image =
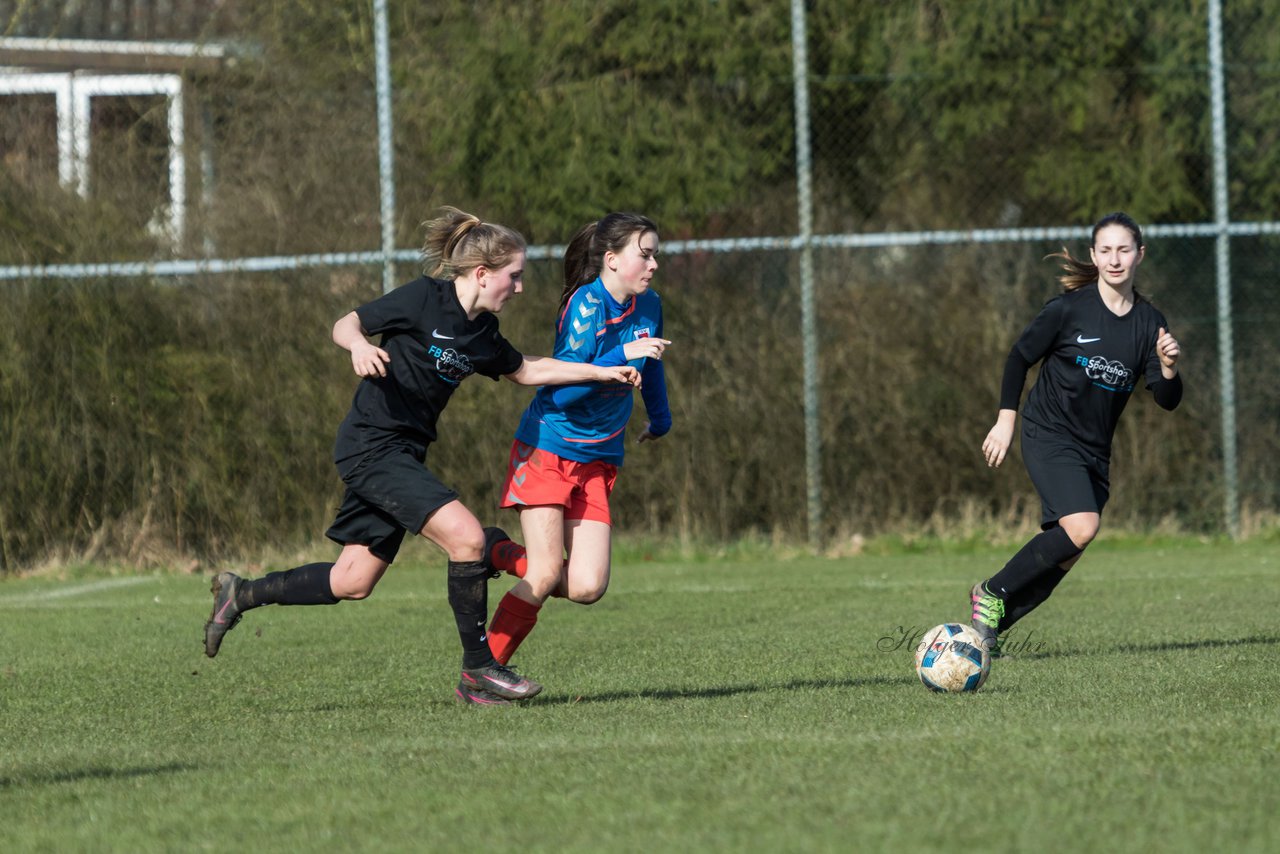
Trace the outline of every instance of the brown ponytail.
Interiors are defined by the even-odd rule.
[[[1066,273],[1057,277],[1065,292],[1071,292],[1092,283],[1097,281],[1099,275],[1098,268],[1092,263],[1076,259],[1064,246],[1061,251],[1046,256],[1046,260],[1052,258],[1061,259],[1061,269]]]
[[[576,289],[593,281],[601,274],[605,252],[622,252],[635,234],[658,233],[657,226],[648,218],[638,214],[614,212],[597,221],[586,224],[573,236],[565,250],[564,261],[564,286],[559,307],[562,313]]]
[[[1099,277],[1098,268],[1092,263],[1075,258],[1065,246],[1060,252],[1048,255],[1045,259],[1056,258],[1062,261],[1061,268],[1065,273],[1058,276],[1058,280],[1062,285],[1065,292],[1072,292],[1097,281]],[[1091,246],[1095,244],[1098,232],[1111,225],[1119,225],[1125,228],[1133,235],[1136,245],[1140,248],[1144,246],[1140,227],[1130,216],[1122,212],[1115,212],[1105,216],[1094,225],[1091,232]],[[1135,288],[1135,298],[1140,297]]]

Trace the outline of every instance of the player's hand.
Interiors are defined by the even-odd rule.
[[[623,347],[624,356],[628,361],[641,358],[650,358],[661,360],[665,349],[671,342],[665,339],[650,337],[645,337],[626,343]]]
[[[655,441],[662,437],[653,434],[650,430],[651,426],[651,422],[647,422],[645,427],[636,440],[637,444],[649,441]]]
[[[992,468],[998,468],[1004,460],[1012,441],[1014,426],[1013,420],[1002,417],[996,423],[989,432],[982,445],[982,451],[988,466]]]
[[[600,382],[615,382],[630,385],[640,389],[641,383],[641,374],[635,367],[623,366],[601,368],[602,374]]]
[[[1156,346],[1156,352],[1164,369],[1174,369],[1180,353],[1180,348],[1177,340],[1162,326],[1158,331]]]
[[[366,342],[361,346],[358,342],[351,350],[351,357],[354,370],[357,375],[364,378],[376,376],[386,377],[386,366],[390,361],[390,355],[381,348]]]

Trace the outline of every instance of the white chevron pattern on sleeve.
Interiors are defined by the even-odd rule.
[[[601,301],[588,292],[583,291],[583,301],[579,303],[577,314],[581,317],[571,317],[571,330],[567,336],[567,341],[571,350],[577,351],[586,343],[592,339],[590,332],[593,327],[592,319],[596,316]]]

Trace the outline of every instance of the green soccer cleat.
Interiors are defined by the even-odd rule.
[[[984,582],[978,582],[971,590],[971,624],[981,637],[985,646],[993,655],[998,654],[999,647],[998,632],[999,622],[1004,615],[1005,607],[1004,601],[987,590]]]

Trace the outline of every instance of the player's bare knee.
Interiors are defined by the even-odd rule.
[[[564,583],[564,574],[562,568],[545,568],[531,563],[524,578],[534,595],[542,599],[555,595],[555,591],[563,587]]]
[[[450,561],[461,563],[467,563],[480,560],[483,552],[484,534],[481,526],[474,516],[456,501],[430,515],[419,532],[421,536],[433,542],[446,552]]]
[[[1095,516],[1090,515],[1079,518],[1064,518],[1061,522],[1062,527],[1074,544],[1079,548],[1083,549],[1089,545],[1097,535],[1100,527],[1099,519]]]
[[[456,562],[472,562],[481,560],[483,552],[484,538],[482,529],[474,525],[458,525],[447,532],[438,543],[447,553],[449,560]]]
[[[369,597],[387,568],[387,563],[367,552],[344,553],[335,564],[329,574],[330,590],[333,596],[341,600],[361,600]]]
[[[353,601],[366,599],[372,594],[377,582],[377,578],[364,577],[347,573],[332,573],[330,577],[330,585],[333,596],[341,600]]]
[[[587,588],[570,587],[568,594],[569,600],[577,604],[590,605],[595,603],[602,599],[607,590],[607,586],[596,586]]]

